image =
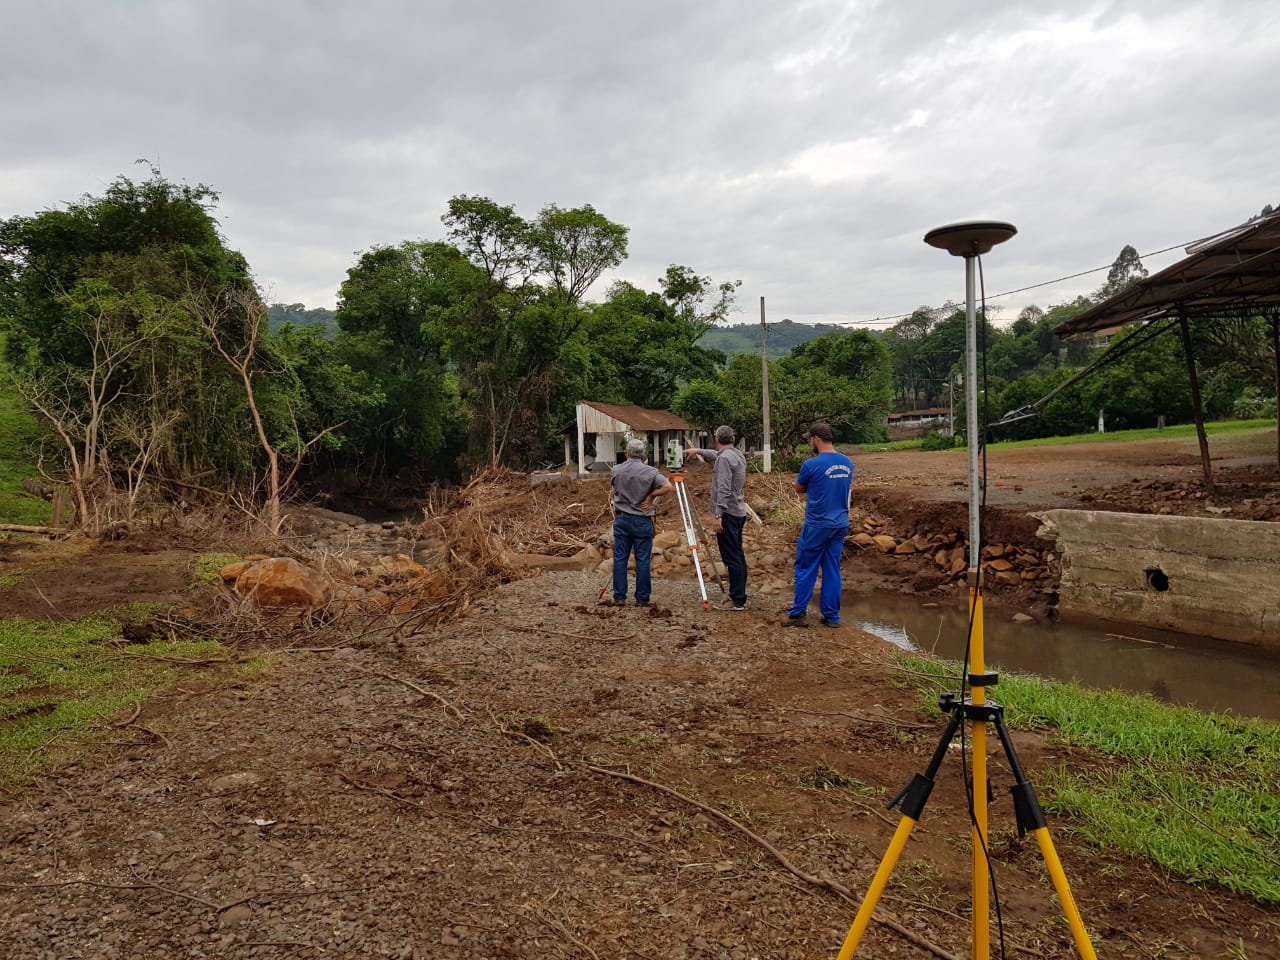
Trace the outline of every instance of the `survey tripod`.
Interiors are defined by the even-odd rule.
[[[666,460],[669,472],[669,478],[675,489],[684,533],[697,579],[701,600],[705,610],[710,610],[710,604],[703,575],[699,551],[700,543],[694,524],[701,525],[690,503],[683,473],[683,450],[678,441],[673,440],[668,443]]]
[[[1034,832],[1081,960],[1097,959],[1051,839],[1034,787],[1027,781],[1006,728],[1000,703],[987,700],[987,689],[997,684],[998,676],[985,667],[981,556],[982,528],[978,454],[979,448],[977,366],[978,343],[975,297],[976,261],[993,247],[1017,234],[1014,225],[998,221],[970,221],[941,226],[926,234],[924,242],[965,259],[966,297],[965,374],[969,509],[968,557],[969,621],[967,683],[971,696],[944,694],[938,704],[950,718],[924,774],[916,774],[888,806],[901,806],[902,817],[838,955],[838,960],[850,960],[868,926],[877,903],[931,793],[938,771],[957,732],[967,723],[972,745],[972,780],[967,784],[972,842],[972,899],[971,960],[990,960],[990,902],[992,873],[988,853],[988,821],[987,726],[993,724],[1016,782],[1011,789],[1019,834]]]
[[[900,808],[902,817],[836,960],[850,960],[854,955],[879,900],[934,787],[937,774],[957,733],[965,722],[971,724],[972,757],[972,958],[984,960],[990,956],[990,875],[987,828],[988,786],[986,725],[993,725],[1015,781],[1011,791],[1019,835],[1034,833],[1081,960],[1097,959],[1051,837],[1036,792],[1026,777],[1004,721],[1004,706],[986,698],[986,689],[999,681],[997,673],[984,671],[981,572],[970,571],[970,662],[967,680],[973,695],[966,697],[947,692],[941,695],[938,708],[951,717],[923,774],[918,772],[887,806]]]

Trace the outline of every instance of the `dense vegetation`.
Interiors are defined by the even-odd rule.
[[[828,333],[839,333],[846,329],[840,325],[817,323],[799,323],[788,319],[768,323],[767,340],[768,353],[770,357],[778,358],[788,355],[794,347]],[[760,324],[748,322],[719,326],[709,331],[703,339],[704,345],[717,350],[731,357],[740,353],[760,355],[762,341]]]
[[[171,183],[153,169],[145,180],[119,179],[68,207],[0,221],[0,313],[10,385],[45,424],[81,524],[98,527],[129,517],[151,500],[209,493],[249,493],[275,524],[282,494],[303,470],[336,471],[365,478],[403,473],[451,478],[483,465],[527,466],[556,456],[558,437],[580,398],[674,409],[702,429],[727,420],[754,446],[764,430],[757,326],[726,326],[739,287],[672,264],[651,291],[620,281],[589,301],[592,285],[627,256],[628,230],[587,205],[568,210],[549,203],[530,219],[487,197],[457,196],[448,201],[440,237],[379,245],[358,255],[339,291],[336,311],[262,302],[245,258],[227,246],[214,215],[218,197],[207,187]],[[769,373],[772,440],[780,452],[796,444],[807,422],[828,419],[843,442],[881,440],[890,407],[941,406],[952,394],[964,347],[964,315],[950,308],[920,308],[882,335],[859,329],[805,327],[787,320],[771,325]],[[1086,430],[1102,413],[1117,427],[1189,418],[1190,400],[1177,339],[1167,335],[1060,395],[1007,434],[1011,438]],[[1072,376],[1097,348],[1059,342],[1052,330],[1092,301],[1083,298],[1047,309],[1026,308],[1006,330],[984,321],[987,417],[1027,404]],[[1262,320],[1240,320],[1195,328],[1210,416],[1266,414],[1273,364]],[[1125,248],[1096,297],[1107,296],[1146,273],[1132,248]]]
[[[1077,375],[1081,369],[1144,330],[1111,331],[1106,338],[1061,340],[1053,331],[1071,318],[1147,275],[1134,248],[1126,245],[1113,263],[1106,281],[1093,295],[1043,309],[1027,306],[1006,330],[987,320],[980,322],[980,341],[984,346],[979,385],[985,400],[982,419],[994,423],[1008,413],[1036,403]],[[999,428],[995,438],[1009,440],[1074,434],[1096,428],[1100,415],[1108,429],[1133,429],[1191,421],[1194,412],[1184,353],[1176,327],[1104,365],[1037,408],[1035,416]],[[1275,416],[1274,357],[1267,320],[1255,317],[1191,322],[1190,326],[1207,418]],[[901,409],[949,406],[954,395],[957,425],[964,422],[961,380],[965,334],[964,310],[922,307],[887,331],[883,337],[893,358],[894,389]]]

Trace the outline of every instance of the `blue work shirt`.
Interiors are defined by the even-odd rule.
[[[848,510],[853,472],[853,465],[849,457],[837,451],[820,453],[806,460],[798,473],[796,482],[806,488],[806,523],[816,526],[836,528],[843,527],[847,528],[849,523]]]

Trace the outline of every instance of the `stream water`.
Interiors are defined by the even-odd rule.
[[[1153,694],[1157,699],[1209,711],[1280,720],[1280,657],[1220,641],[1118,624],[1091,626],[1010,622],[1005,615],[985,610],[984,649],[988,666],[1101,688]],[[921,651],[957,661],[964,659],[968,617],[962,610],[940,607],[926,607],[905,598],[846,596],[842,603],[842,618],[909,651]]]

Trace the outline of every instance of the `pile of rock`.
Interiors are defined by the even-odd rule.
[[[849,541],[861,549],[874,549],[882,554],[900,557],[920,556],[930,559],[938,569],[934,577],[925,579],[932,581],[921,588],[963,578],[968,567],[967,550],[967,537],[958,532],[921,532],[909,537],[896,537],[885,532],[883,521],[868,516],[859,523],[862,529],[850,536]],[[1031,585],[1042,587],[1052,580],[1053,553],[1013,543],[985,545],[981,553],[981,568],[986,572],[986,583],[1012,587]]]
[[[435,594],[429,571],[406,555],[369,558],[330,558],[323,568],[307,564],[293,558],[256,555],[223,567],[219,572],[222,581],[231,591],[255,606],[267,608],[323,608],[341,611],[356,607],[402,612]]]

